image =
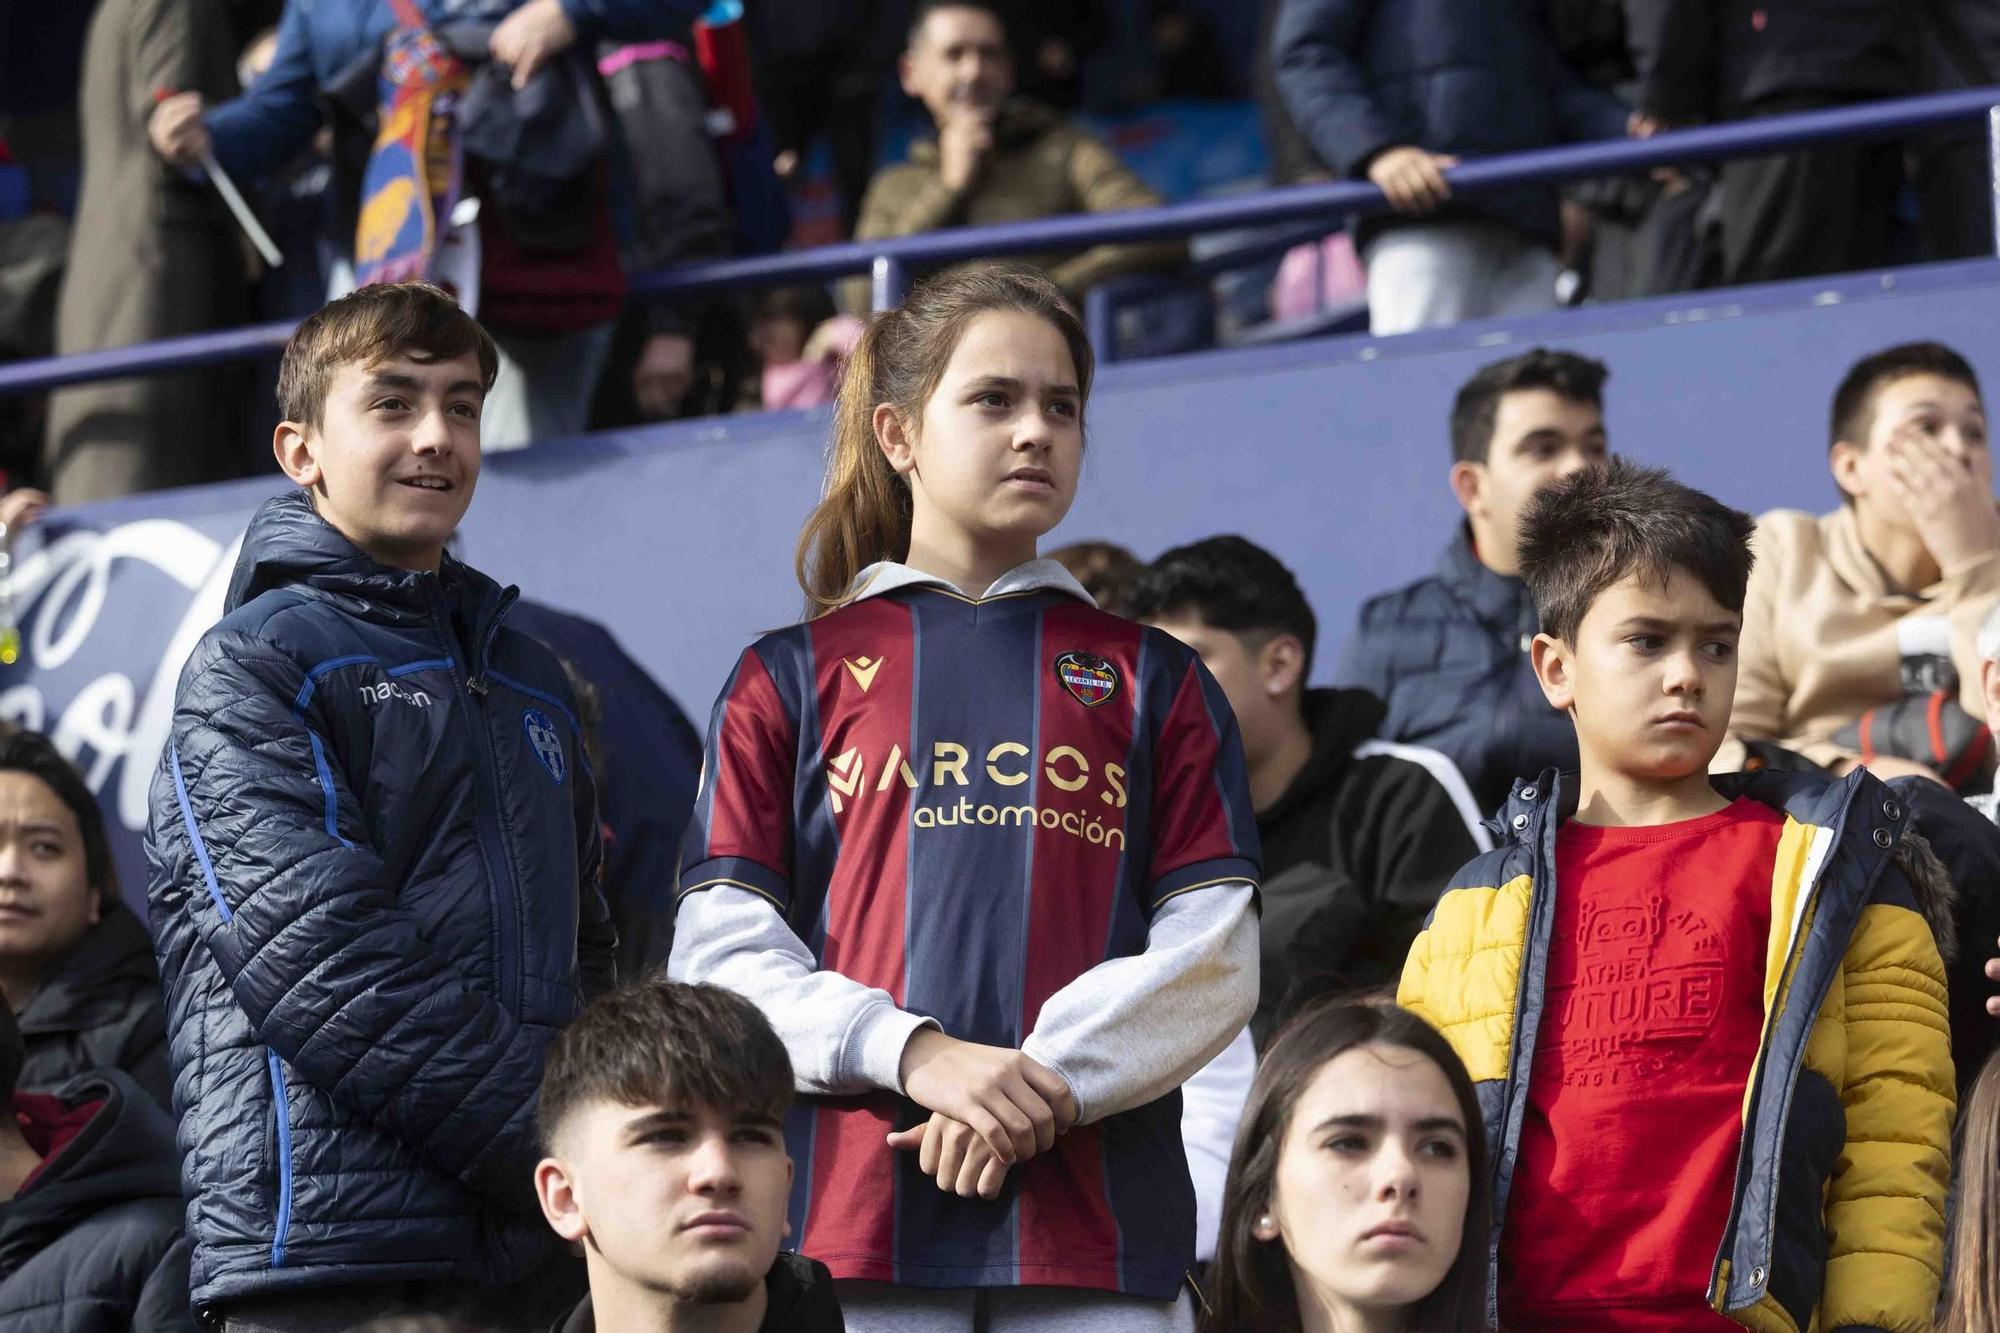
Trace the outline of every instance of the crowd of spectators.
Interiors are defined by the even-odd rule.
[[[500,361],[495,343],[434,287],[361,288],[314,315],[291,341],[275,453],[297,489],[266,503],[246,536],[227,612],[183,670],[148,833],[148,923],[120,898],[103,819],[83,777],[31,731],[0,736],[0,1315],[63,1330],[383,1330],[419,1313],[480,1329],[1192,1328],[1178,1270],[1128,1269],[1134,1244],[1192,1246],[1210,1333],[1299,1333],[1374,1311],[1383,1328],[1763,1326],[1988,1329],[2000,1306],[2000,543],[1982,388],[1970,365],[1935,343],[1885,348],[1850,367],[1828,394],[1828,463],[1844,497],[1820,517],[1781,508],[1756,519],[1616,457],[1611,368],[1566,350],[1536,349],[1485,366],[1439,412],[1440,462],[1463,515],[1434,574],[1384,594],[1332,639],[1336,688],[1310,686],[1321,623],[1290,571],[1254,540],[1218,534],[1142,559],[1107,541],[1002,568],[994,554],[953,582],[946,444],[1013,412],[1012,385],[1079,409],[1010,415],[1009,456],[1041,459],[1030,497],[1073,486],[1091,361],[1064,291],[1028,268],[944,275],[868,330],[842,372],[875,412],[848,412],[803,572],[817,618],[760,640],[723,686],[696,792],[696,740],[678,712],[594,625],[518,603],[454,550],[481,461],[477,406]],[[1091,730],[1037,755],[979,730],[881,759],[850,718],[813,714],[855,739],[821,778],[793,777],[806,710],[955,708],[965,671],[996,673],[1022,626],[1107,652],[1065,652],[1050,699],[1161,698],[1149,774],[1111,762],[1101,795],[1165,891],[1146,925],[1052,990],[1027,1038],[975,1039],[994,1020],[950,997],[976,970],[1028,967],[942,890],[992,870],[914,844],[923,793],[1028,781],[1089,793]],[[842,529],[844,507],[899,503],[863,480],[931,453],[914,510]],[[834,810],[908,787],[914,828],[885,857],[860,815]],[[1046,835],[1033,876],[1092,884],[1091,839]],[[894,426],[903,391],[943,354],[920,444]],[[970,651],[922,680],[880,645],[896,624],[928,653]],[[878,875],[911,905],[885,915],[846,896]],[[1011,1257],[995,1266],[976,1219],[1009,1218]]]
[[[1254,34],[1226,42],[1218,14],[1191,0],[1050,5],[998,0],[395,0],[100,0],[33,34],[9,28],[9,61],[42,65],[0,95],[12,194],[0,189],[0,355],[90,351],[306,313],[363,279],[424,274],[447,284],[496,333],[503,364],[484,432],[489,450],[606,427],[825,402],[856,325],[870,301],[869,282],[668,302],[629,294],[631,275],[787,245],[795,211],[830,189],[838,235],[862,240],[1153,204],[1162,199],[1077,112],[1255,94],[1272,185],[1355,177],[1380,186],[1388,209],[1339,226],[1280,269],[1264,309],[1307,330],[1329,301],[1364,300],[1376,334],[1597,300],[1982,253],[1991,246],[1984,140],[1942,133],[1910,144],[1838,145],[1635,178],[1454,197],[1446,172],[1470,158],[1994,82],[2000,34],[1989,7],[1952,0],[1568,0],[1504,6],[1477,0],[1266,0]],[[261,469],[262,392],[250,367],[226,366],[91,384],[6,404],[0,468],[68,504]],[[1197,346],[1213,322],[1207,280],[1184,276],[1180,241],[1032,256],[1079,307],[1089,288],[1132,273],[1160,274],[1181,321],[1133,348]],[[277,268],[256,259],[217,190],[222,173],[247,196],[282,253]]]
[[[1094,358],[1075,313],[1093,284],[1183,264],[1181,245],[1103,247],[937,278],[873,324],[855,286],[651,303],[627,290],[632,273],[759,248],[824,141],[856,237],[1145,205],[1160,197],[1076,118],[1110,9],[948,0],[699,7],[694,0],[423,0],[318,5],[99,0],[79,47],[75,202],[7,224],[9,347],[77,350],[308,313],[279,370],[274,455],[290,482],[246,534],[227,614],[189,658],[153,790],[147,922],[126,905],[91,791],[46,736],[0,736],[0,1322],[62,1331],[387,1329],[407,1315],[491,1330],[1170,1329],[1662,1327],[1994,1328],[2000,1227],[2000,528],[1981,383],[1963,355],[1933,342],[1881,349],[1826,386],[1834,512],[1746,515],[1616,456],[1612,367],[1540,347],[1481,368],[1439,412],[1439,465],[1462,513],[1435,568],[1326,634],[1295,577],[1249,535],[1209,535],[1146,559],[1102,541],[1032,558],[1073,492]],[[1969,253],[1987,243],[1990,197],[1966,142],[1815,149],[1651,179],[1457,200],[1445,173],[1469,157],[1985,82],[2000,30],[1977,6],[1713,0],[1512,6],[1447,0],[1270,4],[1258,70],[1229,69],[1196,6],[1160,0],[1142,97],[1262,92],[1278,181],[1366,177],[1391,206],[1352,235],[1378,333],[1558,304],[1564,269],[1600,298]],[[503,591],[454,548],[485,450],[605,425],[836,400],[835,461],[800,557],[814,618],[750,648],[720,694],[708,743],[602,629]],[[240,471],[248,376],[211,370],[66,389],[16,422],[63,503]],[[1000,857],[922,855],[919,791],[977,785],[999,798],[958,825]],[[996,928],[962,892],[1026,841],[1003,902],[1061,915],[1061,940]],[[216,185],[226,172],[285,239],[285,267],[258,274]],[[1110,834],[1046,803],[1077,790],[1115,814],[1117,903],[1088,902]],[[899,163],[879,163],[881,87],[893,81],[924,124]],[[995,524],[953,445],[1020,461]],[[841,806],[909,791],[912,817],[885,841]],[[19,488],[0,507],[8,540],[45,502]],[[853,906],[879,875],[896,910]]]

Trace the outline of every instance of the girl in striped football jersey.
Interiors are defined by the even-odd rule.
[[[1183,1281],[1193,1258],[1194,1202],[1179,1133],[1178,1086],[1240,1031],[1256,1002],[1255,825],[1228,701],[1191,651],[1166,635],[1102,613],[1059,565],[1036,559],[1037,543],[1069,510],[1080,475],[1092,350],[1057,287],[1030,271],[980,269],[933,278],[871,324],[844,372],[824,498],[804,526],[797,565],[810,619],[762,638],[741,657],[712,714],[704,776],[682,858],[673,976],[725,985],[756,1000],[787,1044],[803,1095],[787,1129],[797,1168],[791,1220],[798,1247],[834,1272],[851,1330],[1191,1330],[1195,1315]]]

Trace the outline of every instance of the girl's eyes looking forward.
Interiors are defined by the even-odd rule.
[[[984,390],[974,395],[970,400],[971,404],[991,411],[1004,412],[1012,409],[1014,402],[1012,396],[1002,390]],[[1049,400],[1045,410],[1058,417],[1073,419],[1078,415],[1078,406],[1075,399],[1060,397]]]
[[[1327,1140],[1323,1146],[1327,1150],[1342,1156],[1366,1156],[1376,1145],[1368,1135],[1348,1131]],[[1415,1154],[1437,1160],[1450,1160],[1458,1157],[1459,1147],[1450,1137],[1430,1136],[1416,1143]]]

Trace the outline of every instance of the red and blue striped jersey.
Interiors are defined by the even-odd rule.
[[[1051,995],[1104,961],[1144,952],[1153,911],[1171,896],[1257,878],[1257,834],[1235,722],[1224,694],[1185,645],[1048,587],[976,600],[930,585],[896,588],[764,638],[744,653],[713,711],[704,778],[681,860],[681,893],[727,884],[767,897],[823,967],[888,993],[900,1008],[936,1019],[949,1036],[1018,1049]],[[942,1287],[1054,1285],[1172,1298],[1193,1260],[1194,1201],[1179,1132],[1179,1093],[1068,1132],[1052,1151],[1012,1170],[998,1200],[961,1199],[940,1190],[884,1138],[926,1114],[896,1093],[802,1097],[786,1129],[797,1168],[791,1218],[798,1250],[826,1263],[836,1277]]]

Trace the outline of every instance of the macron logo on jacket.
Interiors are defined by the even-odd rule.
[[[429,707],[433,702],[429,694],[420,689],[406,687],[393,679],[376,684],[362,684],[359,688],[363,702],[372,707],[392,701],[398,701],[420,708]]]

